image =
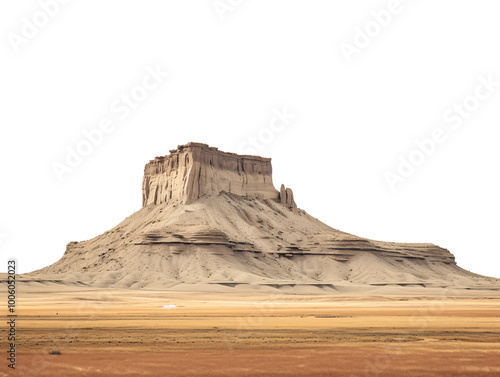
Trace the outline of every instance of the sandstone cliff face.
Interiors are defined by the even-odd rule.
[[[279,199],[279,193],[273,185],[271,159],[254,156],[239,155],[220,151],[216,148],[200,143],[190,143],[180,146],[175,150],[171,150],[169,156],[159,157],[149,162],[145,168],[143,183],[143,207],[153,204],[157,205],[163,203],[178,203],[187,204],[205,195],[217,195],[224,191],[242,196],[264,199]]]

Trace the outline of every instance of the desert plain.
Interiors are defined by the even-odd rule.
[[[17,312],[16,371],[10,370],[5,359],[0,366],[0,376],[291,376],[500,376],[500,294],[489,292],[455,292],[450,290],[424,294],[403,289],[390,293],[345,293],[322,295],[240,292],[174,292],[143,290],[94,289],[86,287],[69,287],[55,284],[44,286],[18,286]],[[7,348],[6,326],[2,326],[2,344]]]
[[[61,259],[50,266],[16,277],[16,371],[8,369],[7,356],[0,365],[0,376],[167,376],[206,377],[281,376],[285,377],[452,376],[500,376],[500,280],[478,275],[457,266],[453,253],[434,244],[373,241],[334,229],[297,207],[292,190],[282,185],[279,191],[273,186],[271,159],[224,152],[202,143],[189,143],[149,162],[145,167],[142,188],[143,207],[115,227],[90,240],[69,242]],[[9,354],[7,326],[3,326],[1,335],[5,354]],[[9,321],[7,306],[2,320]],[[325,191],[325,205],[329,205],[329,197]]]

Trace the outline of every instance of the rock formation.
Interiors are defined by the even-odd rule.
[[[223,191],[247,197],[253,197],[263,199],[277,199],[280,193],[273,187],[271,159],[254,156],[247,156],[231,153],[221,152],[216,148],[200,143],[189,143],[185,145],[181,145],[175,150],[171,150],[169,156],[159,157],[149,162],[145,167],[143,183],[143,207],[148,205],[175,202],[183,204],[188,204],[205,195],[217,195]]]
[[[282,185],[279,191],[273,186],[271,159],[223,152],[204,144],[190,143],[180,146],[168,156],[155,158],[146,165],[142,187],[144,207],[114,228],[91,240],[69,243],[61,260],[41,270],[25,275],[25,279],[38,282],[49,281],[71,282],[101,287],[204,290],[245,289],[273,290],[277,289],[303,293],[327,291],[358,290],[368,291],[382,287],[417,287],[435,289],[452,285],[465,289],[499,289],[498,280],[475,275],[458,267],[452,254],[447,250],[431,244],[409,244],[374,241],[339,231],[324,224],[297,207],[292,190]]]
[[[294,210],[298,209],[297,208],[296,203],[295,203],[292,190],[289,188],[285,188],[285,187],[282,183],[280,190],[279,196],[280,200],[281,203]]]

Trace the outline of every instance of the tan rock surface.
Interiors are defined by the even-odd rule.
[[[279,195],[272,182],[272,174],[271,159],[254,156],[244,156],[220,151],[216,148],[200,143],[189,143],[185,145],[181,145],[168,156],[158,157],[146,164],[143,183],[143,206],[165,203],[176,202],[184,204],[189,203],[205,195],[217,195],[223,191],[239,195],[265,199],[277,199]]]
[[[275,190],[272,181],[270,159],[222,152],[203,144],[191,143],[172,151],[170,156],[155,159],[146,165],[143,186],[143,208],[109,231],[91,240],[69,244],[62,260],[41,270],[24,275],[33,282],[61,281],[86,284],[99,287],[192,290],[223,290],[227,289],[278,290],[307,293],[326,291],[415,288],[438,289],[451,286],[466,290],[477,289],[500,289],[499,280],[473,274],[458,267],[452,254],[447,250],[431,244],[406,244],[374,241],[339,231],[326,225],[297,208],[291,190],[282,185],[280,191]]]

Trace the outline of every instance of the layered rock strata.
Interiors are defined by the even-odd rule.
[[[240,155],[220,151],[214,147],[199,143],[188,143],[170,151],[170,155],[162,157],[157,157],[145,166],[143,184],[143,207],[154,204],[177,202],[183,204],[188,204],[205,195],[217,195],[223,191],[247,197],[253,197],[263,199],[278,199],[279,193],[273,185],[271,159],[256,156]]]
[[[169,156],[157,158],[146,165],[143,183],[143,207],[114,228],[88,241],[70,243],[60,261],[24,277],[38,283],[52,281],[103,287],[202,290],[243,288],[248,289],[292,289],[302,293],[306,292],[378,289],[385,286],[441,289],[452,285],[464,290],[479,289],[500,290],[499,280],[478,276],[462,269],[456,265],[454,256],[447,250],[432,244],[411,244],[375,241],[349,234],[330,227],[297,208],[292,190],[282,185],[279,191],[273,186],[271,159],[223,152],[204,144],[190,143],[171,151]]]

